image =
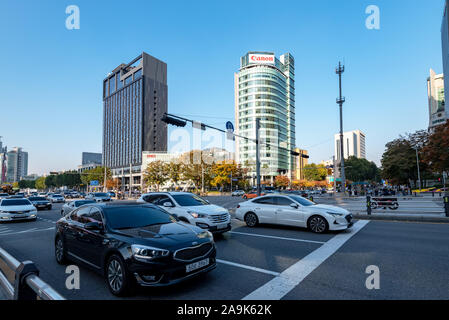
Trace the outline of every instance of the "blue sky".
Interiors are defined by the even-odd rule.
[[[20,146],[29,152],[29,172],[42,174],[49,171],[75,168],[81,161],[81,151],[100,152],[102,144],[102,78],[121,62],[128,62],[144,51],[168,63],[169,113],[204,116],[196,119],[218,126],[234,118],[234,73],[239,69],[239,58],[248,51],[272,51],[278,56],[286,52],[293,53],[296,65],[296,133],[298,146],[309,150],[313,162],[330,159],[333,153],[333,135],[339,131],[338,109],[335,100],[338,94],[337,80],[334,70],[340,58],[346,65],[343,81],[343,91],[347,101],[344,106],[344,130],[361,129],[366,135],[367,158],[379,163],[386,143],[401,134],[427,128],[428,120],[426,80],[431,67],[438,73],[442,72],[440,28],[443,10],[443,0],[421,1],[378,0],[312,1],[178,1],[48,1],[1,1],[0,6],[0,27],[2,76],[0,80],[0,135],[8,147]],[[380,30],[368,30],[365,26],[365,8],[372,3],[380,8]],[[80,8],[80,30],[67,30],[65,8],[73,3]]]

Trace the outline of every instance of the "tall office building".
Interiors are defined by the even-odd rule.
[[[343,140],[344,158],[346,159],[351,156],[354,156],[358,158],[366,158],[365,141],[365,135],[359,130],[355,130],[353,131],[345,132],[343,135]],[[335,158],[337,163],[339,163],[341,158],[340,138],[340,134],[335,134],[334,137]]]
[[[305,172],[304,168],[308,163],[308,158],[303,157],[303,155],[308,155],[308,151],[299,148],[295,148],[295,152],[299,153],[299,156],[296,157],[295,174],[294,180],[305,180]]]
[[[250,138],[255,138],[255,128],[256,118],[260,118],[260,138],[262,143],[269,143],[270,147],[261,144],[260,156],[262,180],[274,180],[274,177],[280,174],[286,174],[293,180],[295,164],[293,156],[287,151],[295,148],[295,101],[294,72],[294,58],[289,52],[277,58],[270,52],[249,52],[241,57],[240,69],[235,75],[235,109],[236,133]],[[236,160],[249,170],[249,175],[255,177],[256,171],[255,162],[256,156],[254,142],[243,139],[236,139]]]
[[[444,84],[444,74],[435,74],[434,70],[430,69],[430,75],[427,80],[428,101],[429,115],[429,130],[437,126],[446,122],[447,118],[445,110]]]
[[[449,0],[446,0],[445,3],[443,16],[441,30],[442,52],[443,71],[443,75],[449,75]],[[445,76],[443,80],[444,84],[444,94],[445,98],[444,101],[449,101],[449,76]],[[449,119],[449,108],[444,108],[444,112],[443,110],[440,117],[437,116],[435,121],[442,119],[446,120]],[[440,121],[436,123],[438,124],[445,123]]]
[[[132,186],[140,186],[142,171],[142,151],[167,151],[167,125],[161,121],[163,114],[167,112],[167,64],[144,52],[127,64],[121,64],[113,70],[103,82],[103,164],[112,169],[112,177],[122,179],[122,186],[130,186],[130,171],[133,178]]]
[[[16,147],[7,152],[7,173],[6,178],[7,182],[15,182],[19,181],[28,174],[28,153],[23,151],[22,152],[22,148]]]
[[[0,183],[4,183],[7,182],[7,146],[3,147],[3,144],[0,136]]]

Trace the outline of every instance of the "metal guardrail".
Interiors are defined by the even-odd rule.
[[[62,296],[39,277],[39,271],[33,262],[29,261],[20,262],[0,247],[0,287],[4,292],[8,299],[13,300],[64,300],[66,299]],[[13,274],[15,279],[10,281],[4,272],[10,275],[11,279]],[[2,266],[8,270],[2,270]]]

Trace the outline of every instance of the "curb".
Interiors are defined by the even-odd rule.
[[[353,214],[354,219],[365,220],[391,221],[398,221],[419,222],[423,222],[444,223],[449,223],[449,217],[424,217],[402,216],[376,216],[370,215],[372,216],[357,214]]]

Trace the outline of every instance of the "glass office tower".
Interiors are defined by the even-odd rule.
[[[274,177],[280,174],[288,175],[291,180],[294,175],[295,160],[288,150],[293,150],[295,146],[295,96],[294,73],[294,58],[289,52],[277,58],[270,52],[249,52],[241,58],[240,69],[235,75],[235,107],[236,133],[251,138],[255,138],[255,119],[259,117],[261,121],[260,136],[262,144],[260,154],[262,180],[268,180],[273,181]],[[249,174],[254,178],[256,173],[255,162],[255,142],[236,138],[236,157],[241,164],[249,169]],[[266,143],[271,146],[263,145]]]
[[[121,64],[111,72],[103,82],[103,145],[102,160],[103,164],[112,169],[112,177],[122,179],[121,183],[125,190],[130,187],[135,188],[141,186],[142,178],[142,151],[167,151],[167,125],[160,120],[167,111],[167,64],[144,52],[128,64]]]

